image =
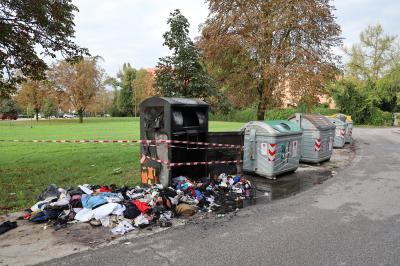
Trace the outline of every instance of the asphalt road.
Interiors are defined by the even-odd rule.
[[[337,175],[320,185],[291,197],[268,204],[260,204],[243,209],[234,217],[229,216],[211,221],[188,225],[136,240],[129,244],[120,244],[73,255],[44,263],[48,265],[159,265],[167,264],[182,265],[400,265],[400,134],[391,129],[354,129],[354,136],[357,141],[356,155],[352,164],[348,168],[340,170]]]

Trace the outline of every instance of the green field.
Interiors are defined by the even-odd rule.
[[[133,185],[139,183],[139,144],[112,143],[106,144],[96,144],[86,143],[82,144],[64,143],[20,143],[0,142],[0,213],[9,212],[26,208],[35,202],[37,195],[49,184],[53,183],[59,186],[64,187],[87,183],[94,184],[102,184]],[[86,139],[139,139],[139,118],[94,118],[85,120],[83,124],[79,124],[77,120],[56,120],[33,122],[31,127],[31,121],[0,121],[0,140],[23,140],[46,139],[52,140],[61,139],[69,140]],[[244,123],[226,122],[209,122],[210,131],[233,131],[239,129]]]

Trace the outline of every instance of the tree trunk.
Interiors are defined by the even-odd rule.
[[[38,119],[39,111],[38,109],[35,109],[36,119],[37,123],[38,121],[39,117]]]
[[[267,97],[265,97],[265,93],[264,82],[262,81],[258,84],[257,88],[258,96],[259,103],[258,101],[257,114],[257,120],[261,121],[264,120],[267,106]]]
[[[83,123],[83,110],[78,110],[79,122],[79,123]]]
[[[263,94],[261,98],[260,98],[257,110],[257,120],[261,121],[264,120],[267,107],[267,99]]]

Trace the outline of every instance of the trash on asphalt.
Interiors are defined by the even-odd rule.
[[[7,221],[0,224],[0,235],[9,231],[10,230],[11,230],[17,227],[17,222],[13,222]]]
[[[234,211],[243,206],[243,200],[252,199],[254,191],[250,181],[239,175],[233,176],[222,174],[220,176],[215,175],[206,182],[197,182],[183,176],[173,178],[171,187],[164,187],[159,184],[131,187],[104,186],[84,184],[74,188],[60,188],[53,184],[48,186],[38,197],[38,202],[28,209],[23,219],[36,223],[43,223],[57,231],[78,222],[84,222],[94,226],[101,226],[110,228],[111,233],[115,235],[122,235],[137,228],[144,228],[152,226],[167,227],[172,226],[172,221],[174,217],[188,218],[199,212],[214,212],[221,218],[226,213]]]

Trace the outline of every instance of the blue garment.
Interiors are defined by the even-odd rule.
[[[49,217],[44,213],[46,212],[41,211],[33,215],[32,216],[30,219],[31,222],[39,223],[48,221],[49,219]]]
[[[81,198],[82,205],[84,208],[91,209],[99,205],[103,204],[107,202],[107,197],[118,197],[118,194],[109,192],[105,192],[97,195],[93,195],[83,194]]]
[[[235,185],[237,183],[240,182],[241,177],[242,176],[238,175],[233,178],[234,182]]]
[[[198,190],[195,190],[196,198],[197,200],[202,201],[204,198],[203,194]]]
[[[189,183],[186,183],[182,184],[178,184],[176,187],[177,191],[178,190],[186,191],[189,187]]]

